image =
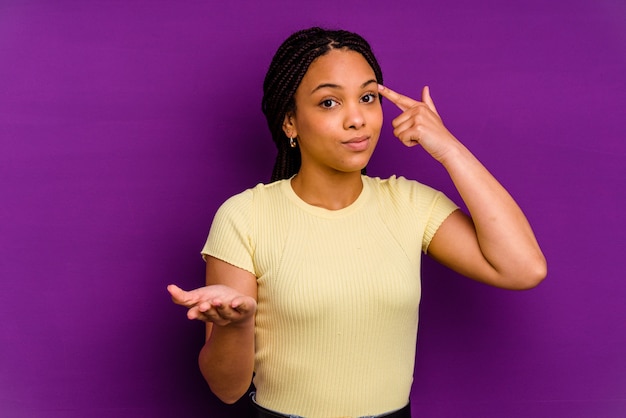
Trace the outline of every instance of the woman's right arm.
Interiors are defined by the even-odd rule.
[[[257,287],[256,277],[251,273],[220,260],[209,256],[206,265],[206,287],[186,292],[172,285],[168,288],[175,302],[189,308],[188,315],[189,319],[198,319],[206,322],[206,338],[205,343],[199,354],[199,367],[212,392],[225,403],[234,403],[246,393],[250,385],[254,367],[254,322],[256,309]]]
[[[220,307],[214,309],[217,316],[227,318],[236,312],[245,312],[242,317],[221,326],[219,321],[213,322],[207,322],[205,344],[199,354],[199,364],[201,372],[214,394],[226,403],[234,403],[244,395],[249,388],[252,378],[254,366],[254,333],[257,291],[257,284],[256,277],[251,273],[220,260],[209,256],[206,265],[206,282],[208,286],[215,285],[224,285],[229,287],[253,300],[242,300],[249,305],[245,306],[238,305],[234,313],[226,302]],[[232,303],[238,303],[237,299]]]

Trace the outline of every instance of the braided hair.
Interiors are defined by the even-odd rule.
[[[282,128],[285,116],[290,113],[295,111],[295,104],[294,95],[310,65],[317,58],[326,54],[333,49],[346,49],[360,53],[370,65],[374,72],[378,83],[382,83],[382,72],[368,42],[358,34],[342,30],[328,30],[316,27],[295,32],[285,40],[275,54],[265,77],[263,88],[262,110],[266,117],[273,140],[277,147],[278,153],[274,166],[271,181],[288,179],[298,172],[301,164],[300,150],[290,147],[289,141]]]

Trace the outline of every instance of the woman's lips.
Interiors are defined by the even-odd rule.
[[[361,137],[356,137],[351,139],[347,141],[342,142],[342,144],[348,148],[353,151],[363,151],[367,149],[369,145],[369,137],[367,136],[363,136]]]

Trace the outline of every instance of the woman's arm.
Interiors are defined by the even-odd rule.
[[[445,128],[430,96],[428,86],[423,89],[421,103],[381,86],[380,93],[398,106],[404,112],[392,122],[395,135],[407,146],[420,145],[445,167],[470,212],[471,218],[459,211],[454,212],[442,224],[431,241],[428,252],[433,258],[466,276],[494,286],[510,289],[529,289],[540,283],[546,275],[546,261],[524,214],[511,196],[466,147],[462,144]]]
[[[175,302],[189,308],[188,315],[189,319],[198,319],[206,322],[206,341],[199,355],[199,367],[212,392],[225,403],[234,403],[244,395],[250,386],[254,365],[254,320],[256,309],[257,287],[256,277],[249,272],[212,257],[208,257],[206,265],[206,287],[186,292],[172,285],[168,288]]]

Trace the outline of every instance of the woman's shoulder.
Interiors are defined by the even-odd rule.
[[[246,206],[251,205],[255,202],[259,202],[276,197],[276,195],[281,193],[281,188],[284,187],[283,183],[289,180],[280,180],[269,183],[259,183],[255,186],[244,190],[228,198],[221,206],[226,208],[231,207]]]
[[[420,182],[402,177],[392,176],[386,179],[374,178],[367,178],[367,182],[376,197],[377,203],[384,214],[395,213],[402,215],[396,218],[404,222],[408,219],[412,219],[416,216],[421,221],[428,223],[433,220],[443,221],[453,210],[459,209],[457,205],[442,192]]]
[[[378,203],[384,210],[397,209],[417,210],[420,211],[449,200],[442,192],[430,186],[415,180],[408,179],[402,176],[393,176],[387,178],[369,177],[365,177],[372,195],[377,199]],[[455,205],[450,201],[451,206]]]
[[[404,193],[427,192],[436,192],[438,191],[429,186],[418,181],[405,178],[404,176],[399,176],[393,175],[386,178],[364,176],[363,178],[375,192],[399,193],[404,194]]]

